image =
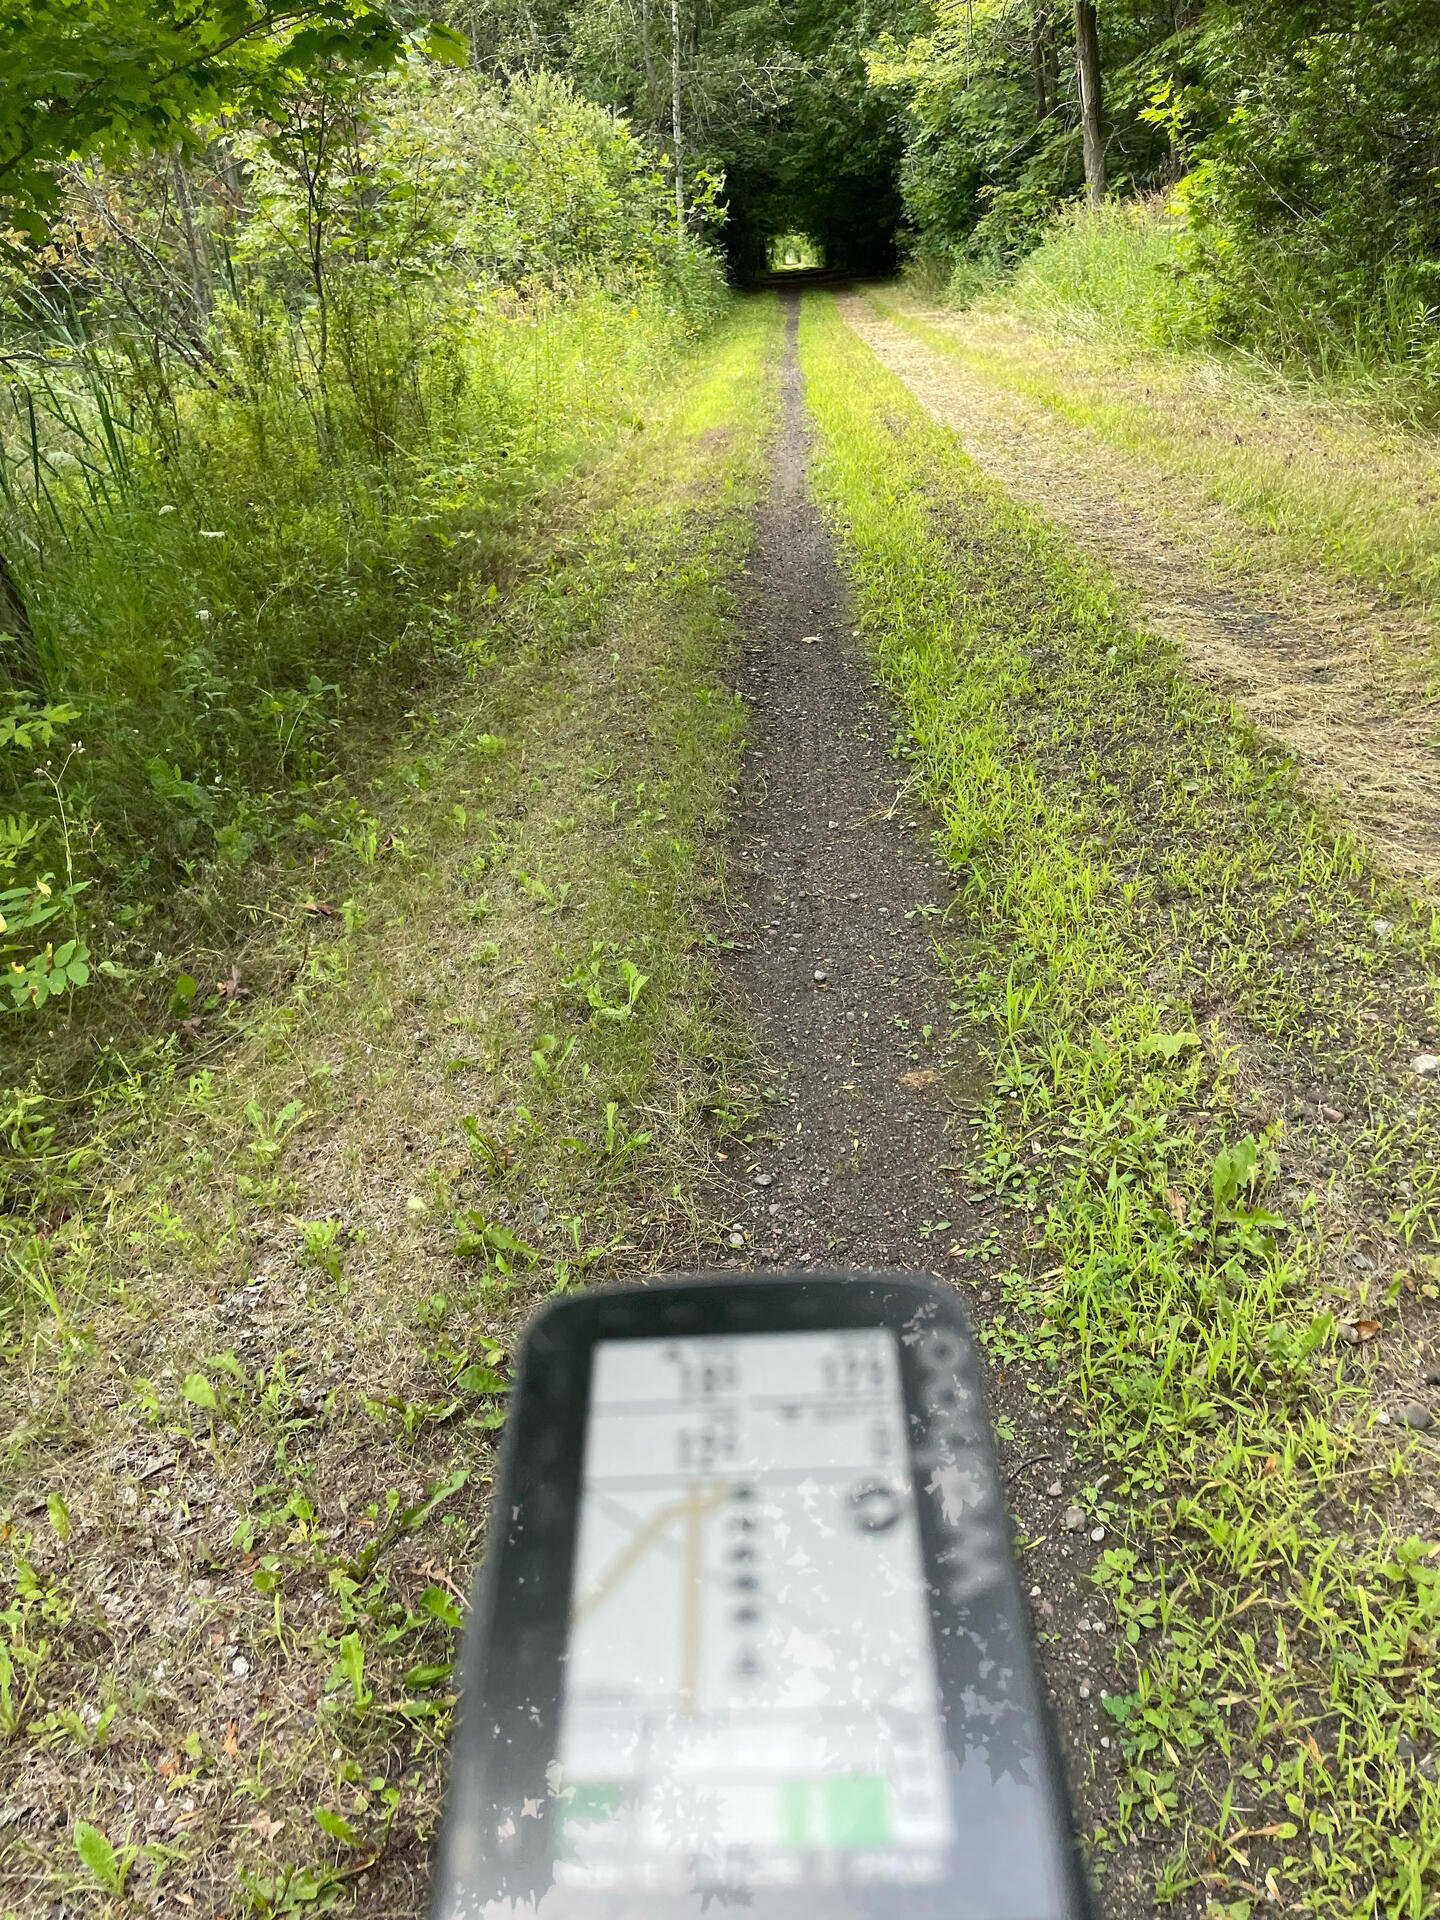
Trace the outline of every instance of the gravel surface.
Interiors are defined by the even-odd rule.
[[[808,489],[809,438],[795,348],[798,301],[793,308],[774,470],[741,596],[746,638],[741,687],[754,712],[732,873],[730,974],[766,1060],[769,1097],[753,1134],[752,1159],[736,1167],[725,1264],[739,1269],[815,1265],[895,1268],[933,1274],[957,1286],[977,1324],[999,1303],[994,1277],[1019,1249],[1000,1212],[968,1192],[963,1174],[973,1151],[967,1117],[989,1090],[989,1077],[950,1009],[955,990],[934,953],[931,930],[954,896],[948,870],[932,851],[933,819],[906,799],[904,762],[890,753],[893,727],[861,653],[832,539]],[[1105,1536],[1082,1497],[1067,1439],[1016,1367],[991,1377],[991,1406],[1003,1433],[1001,1452],[1017,1535],[1031,1543],[1022,1564],[1045,1680],[1065,1748],[1082,1828],[1105,1813],[1114,1763],[1101,1696],[1121,1689],[1108,1606],[1082,1579]],[[1104,1903],[1113,1918],[1152,1911],[1151,1901],[1115,1884]],[[952,916],[946,948],[957,946]]]

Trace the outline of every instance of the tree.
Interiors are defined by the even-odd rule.
[[[382,0],[8,0],[0,20],[0,224],[21,244],[43,242],[61,198],[60,169],[77,156],[120,157],[132,151],[168,148],[199,119],[239,110],[252,117],[270,112],[302,76],[335,62],[383,69],[399,58],[406,42],[400,24]],[[431,52],[451,59],[465,55],[458,36],[443,27],[431,30]]]
[[[1074,0],[1074,28],[1077,76],[1087,200],[1092,207],[1100,206],[1106,195],[1106,155],[1102,119],[1102,74],[1095,0]]]

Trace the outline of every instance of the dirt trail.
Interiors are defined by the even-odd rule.
[[[989,1081],[969,1043],[952,1040],[951,987],[936,958],[928,928],[951,896],[944,867],[929,850],[934,820],[905,800],[903,765],[888,753],[891,729],[859,649],[831,536],[810,494],[808,437],[796,351],[797,300],[793,308],[774,471],[741,596],[747,643],[742,687],[754,716],[733,866],[731,973],[773,1079],[752,1162],[738,1170],[735,1266],[820,1264],[902,1268],[949,1278],[980,1322],[999,1298],[991,1277],[1006,1260],[998,1220],[967,1197],[962,1170],[972,1150],[965,1114]],[[1113,1647],[1084,1617],[1090,1592],[1079,1585],[1091,1546],[1058,1526],[1074,1492],[1063,1436],[1041,1429],[1041,1406],[1014,1370],[992,1382],[992,1411],[1002,1419],[1002,1457],[1018,1529],[1041,1542],[1024,1563],[1046,1675],[1082,1812],[1093,1820],[1105,1795],[1093,1777],[1095,1761],[1108,1766],[1098,1696],[1113,1670]]]
[[[1440,762],[1435,705],[1386,667],[1383,643],[1384,610],[1327,582],[1324,611],[1311,617],[1220,582],[1206,563],[1167,534],[1158,511],[1146,508],[1146,475],[1134,475],[1137,485],[1118,485],[1108,458],[1038,405],[999,387],[882,316],[863,295],[851,292],[840,297],[847,322],[937,421],[959,434],[966,452],[1013,496],[1062,527],[1111,571],[1137,623],[1178,643],[1209,681],[1238,701],[1255,723],[1295,753],[1317,796],[1327,799],[1399,871],[1434,882],[1440,875]]]

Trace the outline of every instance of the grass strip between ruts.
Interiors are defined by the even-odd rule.
[[[1436,1237],[1436,1112],[1407,1063],[1433,1022],[1434,924],[1305,803],[1288,768],[1226,704],[1186,680],[1172,648],[1132,629],[1059,539],[982,477],[819,296],[806,302],[800,341],[808,398],[818,423],[817,488],[842,537],[861,622],[959,887],[938,946],[987,1041],[996,1084],[976,1137],[975,1178],[1020,1210],[1030,1254],[1009,1279],[1012,1311],[987,1329],[996,1361],[1043,1369],[1097,1475],[1090,1502],[1110,1533],[1093,1569],[1121,1632],[1106,1704],[1125,1762],[1113,1816],[1096,1838],[1113,1871],[1165,1896],[1202,1883],[1217,1911],[1242,1917],[1258,1902],[1325,1916],[1370,1913],[1421,1919],[1440,1900],[1440,1657],[1440,1525],[1425,1490],[1432,1446],[1377,1423],[1375,1360],[1336,1339],[1358,1291],[1386,1328],[1375,1350],[1436,1339],[1435,1274],[1420,1251]],[[1315,1088],[1334,1100],[1334,1125],[1315,1126]]]

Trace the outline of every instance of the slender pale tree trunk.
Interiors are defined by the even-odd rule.
[[[1074,27],[1087,201],[1091,207],[1098,207],[1104,201],[1106,190],[1106,167],[1102,120],[1102,83],[1095,0],[1074,0]]]
[[[681,37],[680,0],[670,0],[671,48],[671,108],[675,206],[677,228],[683,227],[685,213],[684,192],[681,69],[682,42]]]
[[[1039,0],[1032,17],[1030,36],[1030,55],[1035,117],[1037,124],[1045,121],[1054,109],[1057,95],[1056,56],[1053,26],[1049,0]]]
[[[186,252],[196,328],[203,331],[209,321],[212,305],[210,284],[205,262],[189,175],[181,148],[178,143],[171,150],[172,168],[177,208]]]
[[[640,38],[645,95],[645,125],[648,131],[656,131],[659,114],[657,81],[652,40],[650,0],[640,0],[639,16]]]

